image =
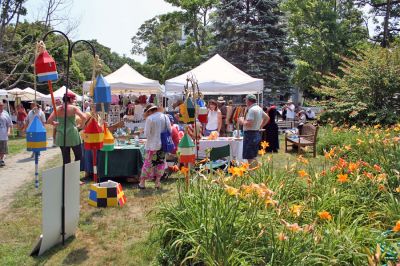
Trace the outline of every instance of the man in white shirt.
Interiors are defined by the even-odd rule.
[[[4,160],[5,154],[8,154],[8,137],[10,134],[10,130],[12,126],[12,122],[10,117],[8,113],[3,110],[4,108],[4,103],[0,101],[0,167],[6,166]]]
[[[268,121],[269,117],[256,102],[257,102],[256,96],[252,94],[246,95],[246,101],[247,111],[244,117],[239,118],[238,122],[243,125],[243,159],[247,159],[250,164],[252,163],[257,156],[259,148],[260,143],[262,138],[261,134],[260,129],[264,127]]]

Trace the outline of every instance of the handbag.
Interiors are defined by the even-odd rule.
[[[162,150],[163,151],[167,153],[170,153],[175,150],[175,145],[172,139],[171,133],[170,132],[167,127],[166,117],[164,114],[165,124],[165,130],[161,132],[161,136]]]

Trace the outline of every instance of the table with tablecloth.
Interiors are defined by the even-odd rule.
[[[97,163],[98,167],[98,175],[100,178],[109,177],[131,177],[139,175],[143,164],[144,158],[144,145],[141,144],[139,147],[133,145],[115,146],[115,150],[108,152],[108,172],[106,176],[104,172],[105,170],[105,151],[99,151]]]
[[[237,161],[243,161],[242,157],[243,147],[243,138],[224,137],[220,137],[215,140],[209,140],[205,138],[201,139],[199,142],[199,158],[205,158],[206,156],[206,149],[215,147],[219,147],[227,145],[230,145],[231,157]]]

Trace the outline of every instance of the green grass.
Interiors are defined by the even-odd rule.
[[[8,142],[9,155],[14,155],[19,153],[25,150],[26,148],[26,139],[21,137],[16,137],[18,138],[10,138]]]
[[[151,213],[160,201],[170,201],[175,195],[175,179],[169,179],[163,183],[163,188],[159,191],[152,189],[153,183],[148,184],[149,189],[142,191],[135,188],[132,184],[122,183],[124,191],[127,197],[127,202],[123,207],[109,208],[97,208],[89,206],[87,201],[89,184],[81,185],[81,206],[79,226],[75,237],[68,240],[65,247],[57,246],[38,258],[28,256],[41,233],[41,195],[40,190],[35,190],[31,184],[24,185],[17,193],[8,211],[3,214],[0,223],[0,265],[58,265],[65,264],[98,265],[110,264],[117,265],[150,265],[156,256],[159,244],[152,242],[151,231],[153,222]],[[58,157],[45,165],[47,169],[61,164],[61,159]]]

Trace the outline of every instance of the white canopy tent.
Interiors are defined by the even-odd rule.
[[[53,93],[55,99],[62,99],[66,92],[66,88],[67,87],[63,86],[62,87],[55,91]],[[51,95],[49,94],[40,98],[41,101],[50,102],[51,102]],[[67,91],[72,93],[76,96],[76,100],[78,101],[82,101],[82,96],[79,96],[78,94],[71,90],[69,90]]]
[[[217,54],[216,55],[192,70],[174,78],[170,79],[165,82],[165,88],[167,96],[182,93],[187,77],[193,76],[198,81],[198,85],[201,93],[205,95],[232,95],[255,94],[261,94],[263,90],[263,80],[252,77],[242,71]]]
[[[123,66],[114,72],[106,76],[105,79],[110,85],[112,94],[137,94],[135,95],[144,94],[160,94],[164,92],[161,86],[158,81],[149,79],[145,77],[139,73],[127,64],[124,64]],[[83,91],[88,92],[92,81],[87,81],[83,83]]]
[[[23,90],[23,91],[31,94],[35,95],[35,90],[29,87],[28,87],[24,89]],[[37,91],[36,90],[36,95],[37,99],[39,99],[45,96],[45,94],[41,93]]]
[[[1,89],[0,90],[0,96],[7,96],[8,95],[7,90]]]
[[[18,96],[21,100],[22,101],[34,101],[35,97],[34,93],[31,93],[18,88],[13,88],[15,89],[7,90],[8,98],[11,101],[15,101],[15,100]],[[38,97],[37,99],[39,100]]]

